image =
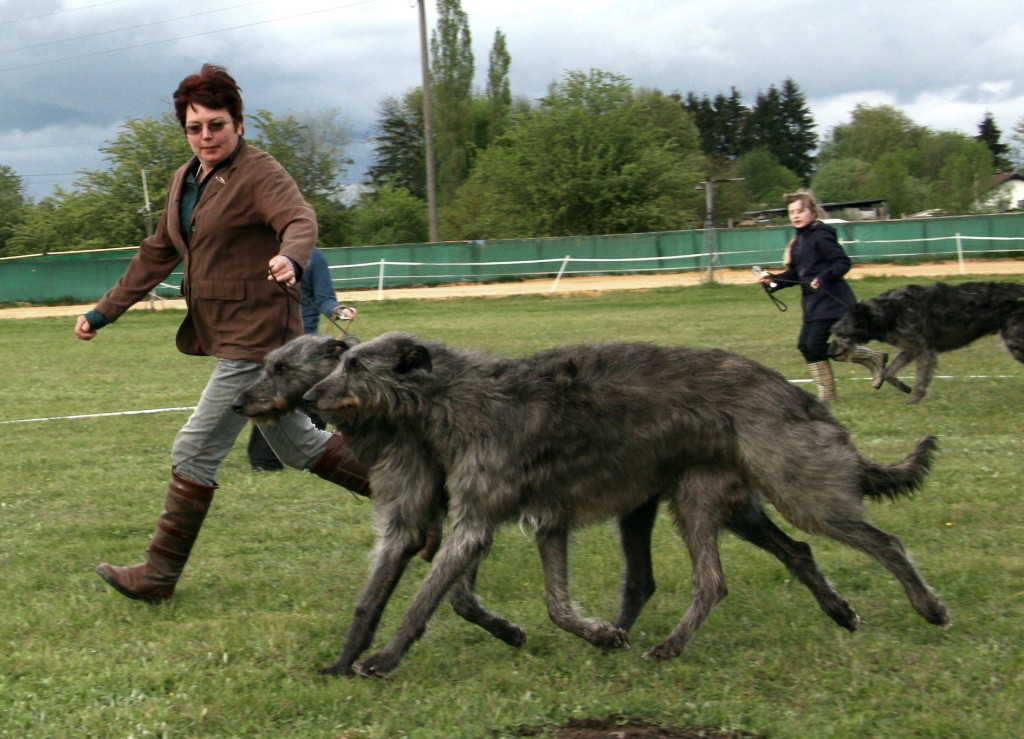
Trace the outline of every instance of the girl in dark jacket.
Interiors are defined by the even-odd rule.
[[[790,221],[797,231],[787,246],[784,257],[785,271],[777,274],[763,274],[761,281],[769,292],[800,285],[803,322],[797,345],[817,386],[819,398],[825,401],[836,400],[834,379],[829,361],[828,344],[832,326],[857,300],[845,277],[851,266],[851,261],[838,241],[835,229],[821,221],[825,214],[808,190],[784,195]],[[873,383],[877,388],[881,383],[881,374],[887,360],[887,353],[858,346],[850,355],[849,360],[866,366],[873,373]]]

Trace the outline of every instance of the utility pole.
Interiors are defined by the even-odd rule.
[[[704,190],[706,198],[705,237],[705,250],[708,255],[708,264],[707,279],[710,283],[715,281],[715,266],[718,258],[716,233],[714,227],[713,215],[714,205],[714,186],[716,182],[734,182],[743,181],[745,178],[729,178],[717,179],[709,177],[705,181],[698,183],[695,189]]]
[[[429,237],[431,242],[440,242],[438,219],[435,154],[434,147],[432,98],[424,0],[418,0],[420,44],[421,48],[421,60],[425,151],[426,186],[428,213]]]
[[[144,207],[138,211],[145,216],[146,232],[147,237],[152,236],[153,232],[152,221],[152,210],[150,201],[146,174],[146,170],[142,168],[141,172],[144,195]]]

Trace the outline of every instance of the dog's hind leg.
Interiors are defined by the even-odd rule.
[[[872,556],[894,575],[903,587],[915,611],[930,623],[948,627],[952,622],[951,614],[939,595],[927,584],[917,568],[908,557],[899,538],[880,530],[863,520],[844,519],[824,522],[825,528],[820,532]]]
[[[790,538],[771,519],[761,505],[754,503],[748,506],[735,509],[725,526],[742,538],[770,553],[783,563],[789,572],[808,588],[823,611],[839,625],[852,632],[857,629],[860,619],[844,598],[837,592],[816,563],[810,545]]]
[[[538,529],[534,536],[541,561],[545,585],[545,600],[549,616],[556,625],[597,646],[615,648],[628,647],[628,638],[625,630],[601,619],[584,617],[577,606],[572,600],[568,583],[568,532],[563,529]]]
[[[450,599],[453,609],[464,619],[481,627],[499,639],[513,647],[522,647],[526,641],[526,635],[522,628],[484,607],[475,591],[475,581],[479,565],[473,565],[463,578],[455,583]]]
[[[679,656],[712,611],[728,594],[718,548],[718,533],[724,523],[723,515],[742,483],[732,475],[717,473],[707,470],[691,471],[684,475],[670,504],[678,528],[686,544],[691,560],[692,600],[679,623],[668,637],[643,655],[646,660],[659,661]]]
[[[644,606],[653,594],[656,588],[651,557],[651,536],[659,504],[658,498],[653,498],[627,515],[619,517],[618,526],[620,533],[620,541],[625,563],[619,612],[614,622],[615,626],[626,631],[630,629]]]
[[[915,404],[920,402],[925,397],[937,366],[937,354],[933,351],[929,350],[920,352],[917,358],[915,383],[911,397],[907,402],[909,404]]]
[[[898,374],[914,357],[914,353],[906,350],[901,350],[897,354],[885,369],[883,373],[884,380],[903,392],[908,394],[912,392],[912,388],[899,379]]]

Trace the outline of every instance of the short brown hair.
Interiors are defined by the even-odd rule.
[[[176,117],[184,128],[189,107],[196,104],[213,109],[228,111],[234,123],[240,126],[243,122],[243,105],[240,88],[224,67],[207,63],[203,65],[199,73],[190,75],[183,79],[174,94],[173,99]]]

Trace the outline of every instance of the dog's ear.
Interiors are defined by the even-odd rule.
[[[396,347],[396,363],[393,370],[399,374],[406,374],[414,370],[422,370],[428,372],[432,371],[431,355],[425,346],[410,340],[403,340]]]
[[[325,344],[324,350],[327,357],[332,359],[339,360],[342,355],[350,349],[357,345],[359,341],[356,337],[350,336],[346,336],[341,339],[332,339]]]

